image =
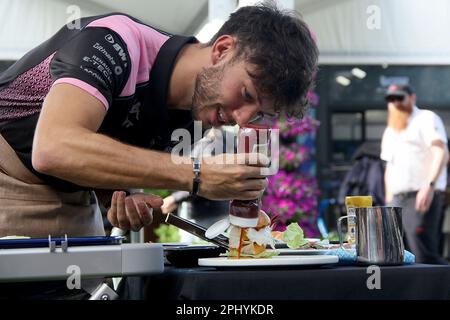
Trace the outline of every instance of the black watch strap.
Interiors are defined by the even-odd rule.
[[[193,195],[198,195],[200,185],[201,181],[199,177],[195,177],[193,180],[192,196]]]
[[[192,158],[193,162],[192,163],[194,176],[193,181],[192,191],[191,193],[192,195],[196,195],[198,194],[201,181],[200,177],[201,167],[201,163],[199,159],[197,158]]]

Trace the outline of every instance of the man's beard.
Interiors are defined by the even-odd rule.
[[[397,131],[401,131],[403,130],[407,127],[410,114],[411,113],[405,110],[401,110],[398,108],[394,106],[390,106],[389,108],[388,106],[388,127],[392,128]]]
[[[226,69],[227,64],[221,66],[216,66],[205,68],[197,75],[194,92],[192,100],[192,113],[193,119],[199,119],[199,116],[202,110],[205,110],[209,108],[215,108],[219,106],[218,101],[221,96],[220,91],[220,85],[223,78],[225,67]]]

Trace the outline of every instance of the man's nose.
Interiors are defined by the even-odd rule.
[[[247,104],[233,110],[231,114],[235,122],[240,126],[247,124],[257,113],[258,109],[257,105],[253,104]]]

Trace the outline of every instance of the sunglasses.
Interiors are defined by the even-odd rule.
[[[404,101],[405,97],[406,96],[388,96],[387,98],[386,96],[386,101],[389,102],[396,102],[396,101],[400,102]]]

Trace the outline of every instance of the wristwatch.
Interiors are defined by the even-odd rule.
[[[432,180],[429,184],[430,187],[434,188],[435,186],[435,182],[433,181]]]
[[[193,181],[193,185],[191,195],[197,195],[199,191],[199,187],[201,182],[200,176],[201,168],[201,162],[199,158],[192,158],[192,164],[194,176]]]

